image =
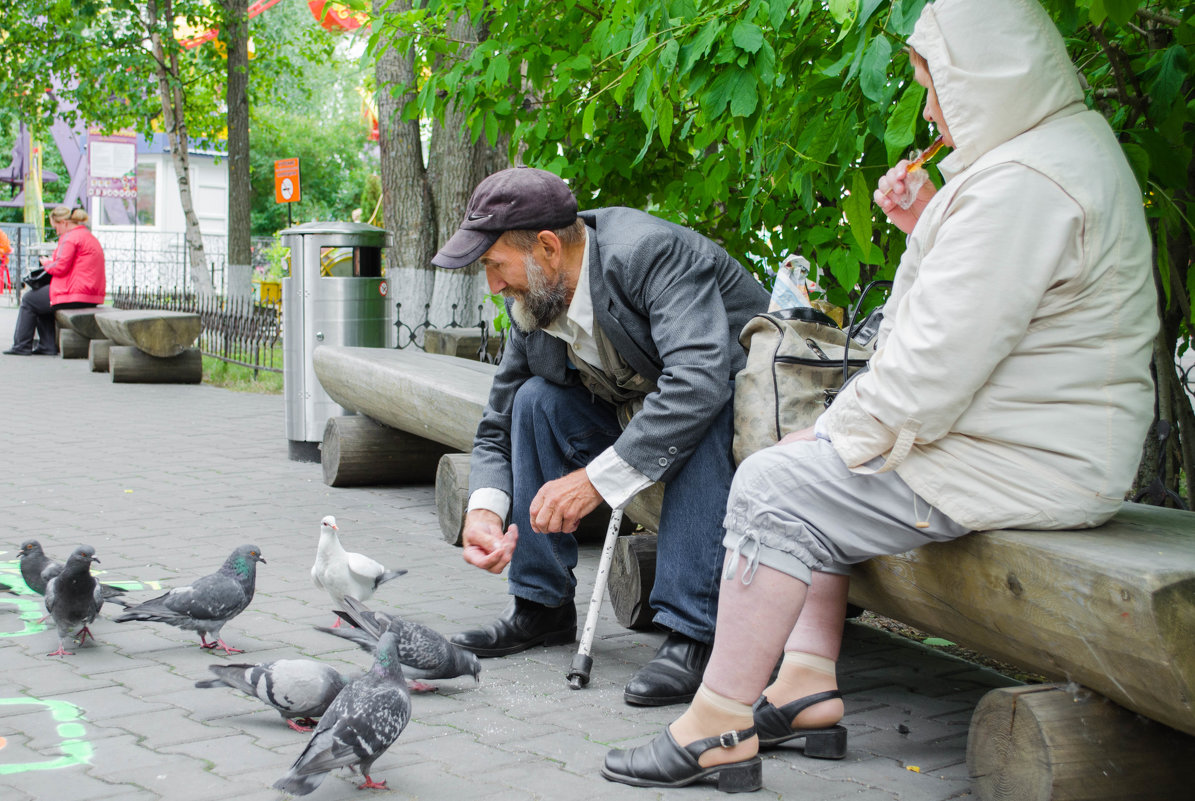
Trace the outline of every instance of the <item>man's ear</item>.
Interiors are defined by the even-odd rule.
[[[554,232],[547,230],[542,230],[537,235],[537,245],[543,250],[544,256],[544,265],[549,266],[553,269],[559,269],[561,259],[563,250],[561,241]]]

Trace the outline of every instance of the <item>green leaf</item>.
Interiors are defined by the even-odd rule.
[[[855,169],[853,175],[849,194],[843,199],[843,209],[848,221],[852,235],[864,254],[868,254],[873,246],[871,241],[873,225],[870,191],[865,178],[861,170]]]
[[[736,46],[745,51],[752,54],[758,52],[764,42],[764,35],[762,29],[757,25],[744,21],[739,21],[732,30],[732,40]]]
[[[723,28],[723,23],[718,20],[712,20],[705,24],[692,41],[681,47],[681,65],[680,70],[682,74],[687,73],[697,61],[705,57],[714,41]]]
[[[922,641],[925,645],[937,647],[947,647],[954,646],[955,643],[939,637],[931,637],[926,638]]]
[[[917,83],[910,83],[901,96],[889,118],[885,131],[884,139],[889,163],[895,163],[903,152],[915,139],[917,122],[926,94],[926,89]]]
[[[1122,148],[1141,190],[1145,191],[1147,186],[1150,167],[1150,158],[1145,149],[1135,143],[1123,143]]]
[[[828,9],[833,19],[840,24],[845,23],[853,17],[858,8],[858,0],[829,0]]]
[[[1140,0],[1103,0],[1103,4],[1109,18],[1122,27],[1133,17],[1136,11],[1141,4]]]
[[[582,117],[581,129],[584,136],[590,136],[594,133],[595,127],[595,117],[598,101],[595,99],[588,102],[585,107]]]
[[[730,109],[733,116],[740,117],[747,117],[754,113],[758,103],[758,93],[755,80],[750,74],[744,72],[741,78],[737,81],[730,104]]]
[[[787,17],[792,4],[792,0],[769,0],[769,21],[773,29],[779,30],[784,23]]]
[[[1167,49],[1163,55],[1154,81],[1150,84],[1149,91],[1151,104],[1163,114],[1171,105],[1180,92],[1182,84],[1188,73],[1189,60],[1185,48],[1176,44]]]
[[[868,46],[861,62],[860,87],[866,97],[878,103],[883,103],[887,90],[887,69],[892,57],[892,45],[887,37],[881,34],[874,38]]]

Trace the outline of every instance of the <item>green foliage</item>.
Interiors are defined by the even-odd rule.
[[[374,33],[373,47],[414,48],[422,78],[407,116],[440,116],[451,102],[469,111],[469,131],[495,142],[504,134],[524,162],[554,171],[570,182],[583,206],[623,204],[643,208],[711,235],[749,265],[776,264],[785,252],[800,252],[813,263],[831,300],[841,304],[860,281],[892,275],[904,247],[904,237],[876,214],[869,194],[882,172],[910,149],[933,138],[921,115],[926,91],[913,82],[909,61],[899,52],[927,0],[609,0],[431,0]],[[1191,8],[1176,3],[1129,0],[1045,0],[1086,79],[1089,101],[1108,116],[1143,182],[1144,199],[1161,242],[1181,229],[1189,242],[1191,216],[1184,211],[1191,154]],[[483,23],[489,36],[469,52],[444,34],[446,20],[461,12]],[[1168,277],[1167,285],[1181,287],[1188,310],[1191,287],[1185,264],[1160,254],[1159,265],[1183,274]]]
[[[363,189],[369,176],[377,171],[376,157],[366,158],[365,149],[368,131],[359,115],[313,118],[304,108],[288,108],[267,105],[251,107],[253,137],[250,164],[253,197],[252,212],[252,230],[254,235],[267,235],[286,227],[288,211],[285,204],[276,204],[274,192],[274,161],[283,158],[300,158],[301,199],[291,211],[295,222],[315,220],[350,220],[352,211],[359,207]]]

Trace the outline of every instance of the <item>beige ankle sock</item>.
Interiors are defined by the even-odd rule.
[[[772,704],[778,707],[815,693],[837,689],[836,664],[833,660],[813,654],[786,650],[775,682],[767,687],[763,693]],[[794,726],[798,721],[800,727],[819,728],[836,724],[843,717],[844,709],[841,699],[830,699],[816,704],[798,713]]]
[[[751,706],[718,694],[701,684],[689,708],[669,727],[675,740],[683,746],[698,740],[727,732],[745,730],[753,725],[753,716]],[[739,761],[750,758],[758,752],[758,740],[751,738],[731,748],[715,747],[704,753],[698,761],[704,766]]]

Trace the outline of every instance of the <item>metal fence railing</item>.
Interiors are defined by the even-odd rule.
[[[119,288],[110,293],[111,304],[118,309],[148,309],[182,311],[199,314],[202,326],[198,344],[204,355],[257,370],[282,373],[282,310],[280,302],[261,302],[252,297],[232,298],[216,295],[203,296],[191,293]]]

